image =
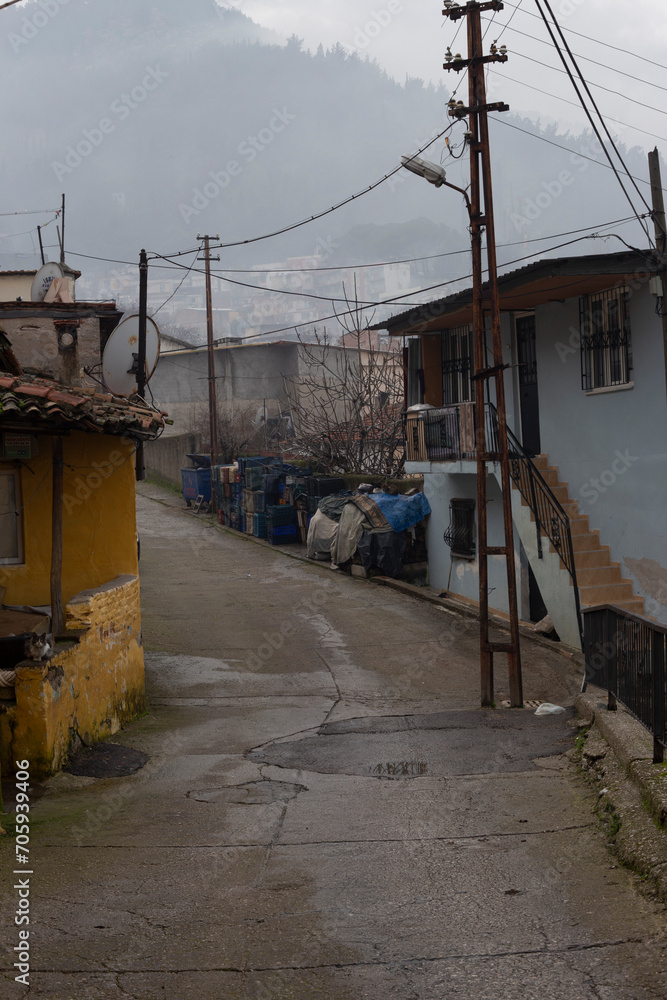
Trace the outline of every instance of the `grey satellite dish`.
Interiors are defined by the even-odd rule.
[[[102,378],[107,389],[114,395],[128,397],[134,394],[137,390],[139,326],[139,317],[136,313],[124,317],[108,338],[102,356]],[[146,383],[150,379],[156,367],[160,350],[160,339],[158,327],[152,319],[147,318],[146,327]]]
[[[48,262],[41,267],[33,280],[31,291],[31,301],[36,302],[43,301],[48,290],[54,279],[64,277],[64,272],[62,266],[56,262]]]

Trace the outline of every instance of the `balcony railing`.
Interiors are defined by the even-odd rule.
[[[614,711],[618,700],[652,733],[654,742],[654,763],[662,762],[667,741],[666,721],[667,717],[667,682],[665,669],[667,654],[667,628],[644,616],[636,615],[615,606],[605,605],[584,609],[584,649],[586,661],[586,681],[608,690],[608,708]]]

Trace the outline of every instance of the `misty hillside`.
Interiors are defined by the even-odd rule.
[[[226,241],[246,240],[314,214],[375,181],[447,124],[448,79],[438,89],[413,80],[398,84],[373,63],[346,54],[342,47],[309,55],[297,39],[283,40],[234,10],[221,8],[212,0],[79,0],[60,6],[57,0],[36,1],[2,11],[5,47],[0,74],[4,94],[1,174],[4,212],[58,207],[63,190],[67,196],[67,248],[71,251],[136,261],[140,247],[166,253],[190,246],[198,232],[218,233]],[[317,246],[336,244],[331,262],[342,263],[444,252],[467,246],[463,205],[455,192],[438,191],[404,172],[361,200],[287,236],[224,253],[222,266],[249,265],[315,252]],[[611,171],[573,159],[569,154],[507,126],[508,121],[535,132],[533,124],[507,114],[492,127],[498,239],[514,243],[629,215]],[[2,241],[2,267],[32,266],[37,257],[16,257],[11,251],[31,252],[30,237]],[[466,183],[467,159],[443,161],[454,183]],[[590,140],[554,135],[547,137],[571,148],[590,148]],[[628,157],[634,172],[645,175],[644,155],[635,150]],[[441,140],[424,155],[439,160],[444,147]],[[598,244],[578,244],[572,252],[600,251]],[[462,125],[451,132],[452,142],[460,142]],[[565,186],[558,179],[564,170],[572,176]],[[30,227],[20,224],[3,232],[22,232]],[[419,218],[430,220],[430,226],[415,227]],[[82,257],[69,262],[90,269]],[[48,243],[56,243],[51,225]],[[500,258],[512,259],[515,248]]]

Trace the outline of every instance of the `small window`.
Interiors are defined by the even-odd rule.
[[[474,356],[472,327],[469,325],[444,331],[442,336],[443,405],[451,405],[474,400],[474,383],[471,378],[474,367]]]
[[[619,288],[584,297],[580,301],[580,320],[582,387],[585,391],[626,384],[631,381],[632,367],[631,339],[628,302],[629,294],[627,288]]]
[[[444,535],[444,542],[450,546],[452,556],[469,559],[473,559],[476,553],[474,511],[475,513],[475,501],[470,499],[452,499],[450,505],[450,524]]]
[[[22,516],[20,510],[20,477],[18,472],[12,471],[0,471],[0,564],[19,564],[23,562]]]

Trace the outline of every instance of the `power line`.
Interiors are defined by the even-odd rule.
[[[633,57],[667,71],[667,66],[626,48],[622,48],[601,40],[569,28],[563,28],[562,30],[625,55],[629,55]],[[538,20],[542,20],[539,15],[533,13],[533,12],[523,8],[521,12]],[[509,0],[505,0],[506,5],[515,8],[515,13],[521,5],[522,0],[518,5],[512,4]]]
[[[602,85],[598,83],[589,83],[594,89],[602,90],[615,96],[620,97],[646,110],[650,110],[659,113],[663,115],[667,115],[667,111],[645,103],[630,97],[624,93]],[[566,71],[562,69],[547,64],[540,60],[527,55],[517,50],[513,50],[513,54],[525,59],[543,68],[565,75]]]
[[[505,72],[501,74],[493,70],[487,70],[491,73],[504,79],[528,88],[536,92],[577,108],[581,108],[578,103],[541,89],[533,85],[517,79],[509,77]],[[667,138],[647,131],[636,126],[620,120],[614,119],[607,115],[606,119],[615,124],[628,128],[667,143]]]
[[[561,144],[523,128],[510,122],[505,118],[494,118],[493,121],[498,122],[548,144],[607,169],[613,169],[612,167],[588,155]],[[650,185],[650,181],[631,175],[638,183]],[[667,193],[667,189],[661,189]]]
[[[598,130],[592,115],[586,104],[556,37],[542,7],[542,0],[535,0],[538,9],[543,19],[560,59],[567,72],[578,98],[596,136],[600,142],[604,153],[628,202],[644,229],[650,244],[651,238],[649,230],[636,211],[631,198],[606,147]],[[545,6],[551,16],[572,64],[589,98],[616,155],[622,167],[648,211],[651,212],[651,207],[646,200],[632,177],[624,160],[593,97],[587,82],[566,39],[554,14],[549,0],[543,0]]]
[[[353,315],[361,304],[357,303],[354,308],[331,314],[301,323],[293,323],[282,327],[245,337],[244,341],[254,340],[293,330],[297,332],[300,327],[309,327],[348,315]],[[543,252],[549,253],[588,239],[602,239],[616,237],[616,234],[606,234],[602,237],[599,233],[595,232],[548,248],[544,251],[540,251],[503,263],[502,267],[507,268],[539,256]],[[403,301],[410,293],[403,296],[394,296],[380,303],[374,303],[376,307],[386,306],[399,303],[410,308],[419,308],[427,304],[426,302],[412,303]],[[431,291],[437,288],[443,288],[471,279],[472,273],[467,274],[426,288],[421,292]],[[183,348],[170,353],[179,353],[193,348]],[[554,237],[544,237],[539,240],[549,239]]]
[[[633,80],[644,84],[667,92],[667,87],[641,78],[635,75],[589,57],[574,53],[573,56],[577,59],[588,62],[612,72],[620,74]],[[541,44],[549,46],[549,42],[515,27],[511,29],[514,33],[533,40]],[[561,31],[562,30],[556,21],[553,25]],[[484,20],[491,22],[487,17]],[[506,27],[509,27],[509,21]],[[549,23],[547,20],[547,27]]]
[[[211,249],[221,249],[232,248],[266,240],[287,233],[326,216],[369,193],[403,169],[402,163],[375,182],[358,192],[337,203],[328,209],[295,223],[265,235],[235,242],[211,245]],[[418,156],[452,129],[457,122],[453,121],[443,130],[434,136],[412,155]]]

